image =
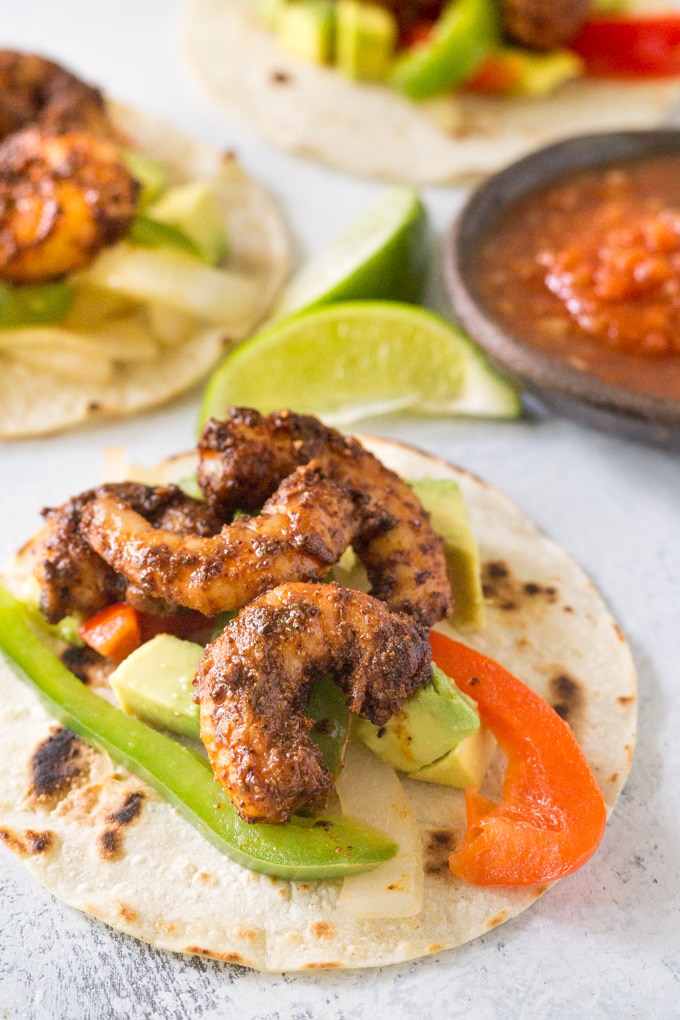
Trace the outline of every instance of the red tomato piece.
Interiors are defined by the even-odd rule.
[[[667,13],[656,15],[633,17],[609,17],[595,18],[585,23],[581,30],[570,46],[584,62],[587,74],[600,77],[669,77],[680,76],[680,15]]]

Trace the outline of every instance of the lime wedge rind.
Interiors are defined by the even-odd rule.
[[[302,310],[338,301],[366,299],[392,299],[415,303],[422,297],[427,268],[426,213],[417,191],[408,185],[397,185],[385,191],[377,203],[351,224],[347,231],[310,259],[288,283],[272,315],[272,320],[279,320]]]

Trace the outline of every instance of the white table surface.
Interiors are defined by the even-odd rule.
[[[6,850],[0,850],[0,1018],[225,1018],[352,1018],[513,1018],[564,1017],[659,1018],[680,1016],[680,467],[677,455],[619,440],[567,421],[549,420],[503,424],[403,419],[373,420],[362,428],[407,440],[463,465],[506,490],[543,529],[572,553],[601,589],[631,643],[640,674],[640,728],[634,768],[598,854],[582,871],[564,881],[525,914],[464,948],[417,962],[373,971],[264,975],[216,962],[157,952],[53,900]],[[378,195],[381,185],[349,178],[275,152],[221,115],[198,93],[179,65],[174,28],[179,2],[159,0],[1,0],[0,45],[37,51],[57,58],[119,98],[163,116],[205,141],[237,150],[247,167],[275,193],[285,210],[299,256],[317,249]],[[4,562],[38,525],[40,507],[57,504],[98,480],[103,447],[122,444],[144,464],[191,446],[195,423],[197,392],[168,407],[124,422],[97,426],[50,439],[0,444],[0,557]],[[438,242],[464,194],[446,187],[424,192],[434,227],[432,304],[445,310],[437,275]]]

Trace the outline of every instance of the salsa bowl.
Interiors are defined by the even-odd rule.
[[[680,338],[673,328],[676,311],[680,321],[680,130],[662,129],[581,135],[539,150],[484,181],[471,195],[445,238],[444,264],[445,284],[457,318],[497,366],[517,381],[531,401],[551,411],[627,437],[680,448]],[[610,194],[625,194],[630,203],[629,239],[643,234],[648,220],[638,217],[640,192],[656,166],[663,168],[670,160],[677,169],[665,171],[672,197],[665,195],[662,201],[676,203],[666,218],[678,229],[671,239],[672,254],[662,255],[659,263],[671,279],[653,294],[657,303],[673,292],[665,326],[673,351],[649,356],[633,330],[643,305],[637,292],[639,269],[630,252],[621,260],[621,205],[615,227],[606,234],[604,248],[589,236],[592,225],[615,207]],[[604,249],[610,284],[624,289],[626,297],[622,306],[599,302],[592,289],[574,292],[574,281],[583,276],[586,254],[599,259]],[[576,259],[576,271],[556,276],[552,269],[550,290],[538,278],[531,243],[537,243],[536,264],[550,265],[550,234],[541,235],[545,226],[562,232],[562,246],[557,255]],[[623,342],[638,344],[638,348],[619,350],[608,336],[620,307],[626,309],[629,320]],[[600,172],[608,178],[603,200],[604,214],[579,203],[593,200],[596,176]],[[594,330],[592,308],[600,315],[601,337],[582,332],[579,322]],[[646,262],[656,266],[656,238],[644,252]],[[571,340],[575,350],[592,351],[592,363],[568,353]],[[562,334],[553,346],[551,336],[541,337],[541,329],[548,326]],[[541,219],[540,205],[533,213],[534,201],[543,201],[552,219]],[[490,255],[495,250],[499,258],[497,276],[492,279]],[[565,183],[580,182],[567,197]],[[503,235],[509,240],[507,252],[500,243]],[[530,312],[535,305],[539,318],[532,319]],[[587,317],[573,318],[585,308]],[[642,161],[651,160],[652,170]]]

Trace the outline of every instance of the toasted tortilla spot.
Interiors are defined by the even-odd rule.
[[[238,953],[234,952],[222,953],[216,951],[212,951],[199,946],[191,946],[185,948],[183,952],[193,955],[198,955],[221,960],[224,962],[239,964],[246,966],[250,965],[248,961]]]
[[[426,874],[451,877],[448,861],[450,854],[455,850],[455,836],[450,830],[431,830],[425,842],[424,853],[424,868]]]
[[[128,825],[139,816],[146,795],[140,791],[136,791],[127,795],[121,807],[116,811],[112,812],[107,820],[123,825]]]
[[[274,71],[271,76],[271,80],[273,83],[278,85],[290,83],[291,77],[289,73],[285,71]]]
[[[133,924],[138,918],[137,912],[130,906],[124,903],[119,903],[117,906],[117,911],[118,915],[122,920]]]
[[[86,781],[90,773],[90,765],[94,752],[72,732],[63,727],[53,728],[47,739],[40,743],[35,750],[30,761],[31,782],[30,797],[41,803],[56,802],[68,794],[70,790]]]
[[[337,969],[343,967],[343,963],[333,962],[321,962],[317,963],[309,963],[304,965],[304,969],[314,970],[317,969]]]
[[[488,931],[499,925],[503,923],[508,919],[509,915],[506,910],[501,910],[500,912],[488,921],[487,920],[486,927]]]
[[[81,647],[70,645],[62,653],[60,657],[65,666],[76,676],[87,685],[98,683],[105,679],[112,672],[113,664],[106,660],[93,649],[86,646]]]
[[[625,696],[617,696],[617,703],[624,707],[635,702],[637,700],[635,695],[629,695]]]
[[[566,673],[562,672],[552,678],[549,683],[549,702],[557,713],[574,729],[575,724],[578,720],[584,706],[584,698],[581,684]]]
[[[312,924],[310,929],[312,936],[319,939],[330,938],[334,936],[336,930],[334,925],[326,921],[320,921]]]
[[[617,782],[619,777],[619,773],[617,772],[611,775],[609,779],[609,782],[613,784]]]
[[[101,858],[105,860],[115,860],[120,854],[122,842],[120,830],[117,828],[106,828],[97,836],[97,850]]]
[[[53,847],[55,841],[54,833],[47,830],[41,831],[27,830],[21,835],[8,829],[0,829],[0,839],[12,852],[21,857],[44,853]]]
[[[505,611],[520,611],[529,607],[538,607],[544,604],[551,605],[558,601],[559,592],[556,586],[543,584],[533,580],[522,580],[514,576],[506,563],[495,560],[486,562],[482,567],[482,587],[485,598],[498,608]]]

